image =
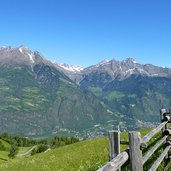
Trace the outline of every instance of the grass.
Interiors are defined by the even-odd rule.
[[[108,160],[109,153],[108,144],[108,139],[107,137],[104,137],[100,138],[96,138],[87,140],[70,145],[61,147],[42,153],[33,156],[25,157],[17,157],[14,159],[8,159],[7,154],[9,153],[5,152],[0,152],[0,157],[4,160],[0,160],[0,171],[94,171],[103,166]],[[153,156],[147,165],[148,166],[143,169],[148,170],[149,166],[153,163],[160,151],[159,150],[158,154]],[[160,135],[158,133],[150,142],[149,148],[150,148],[155,144],[153,144]],[[123,141],[127,141],[128,139],[128,134],[126,133],[122,133],[121,136],[121,140]],[[141,137],[142,137],[148,133],[151,129],[145,129],[140,131],[141,133]],[[27,148],[19,148],[20,152],[18,153],[23,153],[29,150],[30,148],[31,147]],[[121,151],[125,150],[128,147],[125,145],[121,145]],[[163,170],[162,166],[159,170]],[[145,154],[146,150],[142,152]]]
[[[6,148],[6,151],[0,151],[0,165],[7,163],[9,163],[14,162],[20,160],[20,157],[17,157],[13,159],[11,159],[8,157],[10,146],[8,143],[2,140],[0,140]],[[32,147],[19,147],[19,149],[18,154],[22,154],[30,150]],[[23,156],[22,160],[24,158]]]
[[[9,151],[10,147],[11,147],[10,144],[5,141],[1,139],[0,140],[0,141],[5,148],[5,151]]]
[[[25,158],[21,158],[15,159],[1,165],[0,166],[0,171],[54,171],[94,171],[96,170],[105,164],[108,160],[108,151],[109,153],[108,146],[108,141],[107,137],[102,137],[104,138],[98,138],[87,140],[81,142],[51,150],[50,151]],[[121,139],[125,141],[129,139],[126,133],[122,133]],[[142,136],[143,136],[149,132],[149,128],[147,131],[147,129],[141,131]],[[122,144],[121,149],[122,151],[128,147]]]
[[[0,165],[8,161],[9,160],[8,155],[9,152],[5,151],[0,151]]]
[[[4,164],[0,166],[0,170],[5,171],[21,171],[19,170],[26,171],[57,171],[55,170],[63,171],[88,170],[86,171],[94,170],[103,165],[108,159],[108,143],[107,138],[96,138],[96,139],[84,141],[79,143],[74,144],[62,147],[57,149],[51,150],[45,153],[40,154],[26,158],[23,158],[19,160],[14,160]]]

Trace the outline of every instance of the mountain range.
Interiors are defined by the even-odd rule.
[[[96,65],[85,68],[78,66],[74,66],[66,64],[59,64],[46,59],[42,54],[36,51],[32,51],[26,47],[22,46],[15,48],[8,46],[6,47],[0,47],[0,124],[0,128],[1,132],[7,131],[12,134],[28,136],[44,136],[49,137],[55,134],[67,134],[94,136],[101,135],[111,129],[116,129],[118,124],[122,130],[130,130],[148,126],[149,127],[159,122],[159,109],[163,107],[168,109],[171,105],[171,101],[170,97],[171,91],[171,68],[155,66],[151,64],[141,64],[132,58],[128,58],[123,61],[109,60],[105,60]]]

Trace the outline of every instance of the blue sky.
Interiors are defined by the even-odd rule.
[[[4,0],[0,2],[0,46],[9,45],[14,46],[27,45],[30,49],[39,51],[49,59],[62,63],[77,64],[85,67],[99,62],[104,59],[114,59],[121,60],[131,56],[136,59],[141,63],[150,63],[161,66],[166,66],[171,67],[171,1],[169,0],[87,0]]]

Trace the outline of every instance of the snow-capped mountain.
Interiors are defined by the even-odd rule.
[[[77,82],[78,83],[82,82],[86,77],[86,79],[90,76],[94,75],[93,77],[98,74],[102,75],[106,74],[109,80],[110,77],[110,81],[116,79],[123,79],[128,77],[132,75],[138,75],[164,77],[171,77],[171,69],[169,68],[164,67],[160,67],[149,64],[141,64],[134,59],[132,58],[128,58],[122,61],[118,61],[114,59],[110,60],[104,60],[97,64],[86,68],[77,65],[61,64],[54,62],[45,59],[43,55],[37,51],[33,51],[28,48],[24,46],[16,47],[16,48],[9,46],[4,46],[0,47],[0,60],[1,64],[5,63],[9,63],[10,65],[14,64],[18,64],[22,63],[23,64],[33,66],[37,64],[38,63],[47,63],[54,66],[59,70],[64,73],[71,79]]]
[[[55,65],[54,64],[45,58],[41,53],[37,51],[33,51],[28,48],[29,47],[23,46],[16,47],[6,46],[2,46],[4,47],[0,47],[0,65],[8,65],[6,66],[18,65],[22,64],[32,68],[36,65],[40,63],[44,64],[53,65]]]
[[[171,76],[171,69],[169,68],[160,67],[149,64],[141,64],[136,60],[132,58],[128,58],[122,61],[118,61],[114,59],[110,60],[104,60],[97,64],[86,68],[78,67],[65,64],[61,65],[62,64],[57,64],[55,65],[63,71],[67,76],[78,84],[81,85],[88,84],[88,82],[99,82],[96,84],[102,84],[103,81],[105,84],[110,82],[116,79],[118,80],[122,80],[127,78],[133,75],[139,75],[151,77],[166,77],[170,78]]]
[[[126,60],[121,61],[117,61],[114,59],[110,61],[103,61],[96,65],[94,65],[84,69],[83,73],[86,75],[98,72],[99,74],[99,72],[103,73],[106,72],[112,79],[119,78],[124,79],[122,78],[128,77],[133,74],[138,75],[154,76],[158,76],[171,77],[171,69],[167,68],[160,67],[149,64],[144,64],[144,65],[137,62],[135,59],[131,58],[127,58]]]
[[[160,67],[149,64],[141,64],[132,58],[128,58],[122,61],[118,61],[114,59],[110,60],[104,60],[97,64],[86,68],[65,64],[59,64],[45,59],[43,55],[37,51],[33,51],[26,47],[22,46],[15,48],[8,46],[0,47],[0,84],[1,88],[0,95],[0,103],[1,107],[0,114],[0,128],[5,131],[6,126],[11,125],[9,132],[17,130],[18,122],[14,125],[13,118],[17,118],[20,123],[32,123],[24,133],[30,134],[37,133],[43,134],[48,130],[56,130],[57,125],[73,130],[92,127],[95,124],[105,121],[105,125],[111,125],[112,127],[118,125],[118,121],[122,121],[122,128],[127,129],[137,128],[136,123],[137,120],[152,121],[157,121],[156,114],[160,107],[170,108],[171,104],[170,98],[171,90],[171,68]],[[34,127],[31,125],[38,125],[38,127]],[[5,117],[7,122],[3,122]]]

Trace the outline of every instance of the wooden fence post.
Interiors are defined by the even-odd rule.
[[[109,131],[109,161],[110,161],[120,153],[120,131]]]
[[[109,131],[109,161],[110,161],[120,153],[120,132],[118,128],[118,131]],[[116,171],[120,171],[121,170],[120,168]]]
[[[160,109],[160,118],[162,123],[164,119],[164,114],[167,112],[166,109]],[[167,161],[169,157],[169,155],[167,154],[164,159],[166,160],[164,160],[165,166],[167,165]],[[162,132],[162,136],[164,136],[164,133],[167,128],[167,124],[163,127]],[[165,148],[163,145],[163,151]],[[164,144],[167,142],[165,140]]]
[[[142,155],[142,152],[140,148],[141,140],[140,134],[139,132],[131,131],[133,132],[129,132],[129,150],[130,148],[129,152],[130,158],[131,167],[131,171],[143,171]]]

